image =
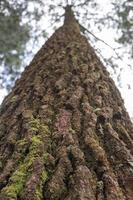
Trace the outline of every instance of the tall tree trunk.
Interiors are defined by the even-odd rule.
[[[85,200],[133,200],[133,161],[132,157],[133,145],[133,126],[125,109],[121,96],[109,74],[84,36],[80,34],[80,30],[78,24],[75,19],[70,7],[66,7],[66,16],[64,25],[55,32],[37,54],[31,63],[22,74],[22,77],[17,81],[12,91],[5,99],[1,107],[0,116],[0,200]]]

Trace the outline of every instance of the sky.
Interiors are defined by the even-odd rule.
[[[133,69],[130,69],[130,67],[128,67],[127,63],[130,63],[133,67],[133,60],[129,60],[128,57],[128,55],[125,55],[123,52],[122,60],[117,61],[117,63],[119,66],[119,68],[115,70],[118,72],[115,75],[111,68],[108,69],[109,73],[110,71],[111,76],[114,80],[121,93],[123,100],[124,98],[125,106],[131,118],[133,118],[133,76]],[[115,36],[117,33],[112,29],[106,29],[108,28],[103,29],[100,33],[94,26],[94,31],[96,36],[103,40],[107,43],[112,47],[114,48],[115,47],[119,44],[114,41]],[[104,12],[105,14],[109,12],[111,8],[109,3],[110,1],[111,0],[106,0],[106,4],[105,5],[105,0],[98,0],[101,6],[101,10],[99,10],[99,15],[100,13],[100,12]],[[107,57],[115,53],[111,50],[111,49],[104,45],[99,42],[97,45],[98,45],[98,48],[102,49],[102,54]],[[5,89],[0,89],[0,104],[7,93]],[[122,69],[121,74],[121,85],[117,80],[117,75],[120,71],[120,69]],[[49,24],[48,20],[45,20],[45,26],[49,26]],[[40,43],[40,48],[44,42],[43,39]],[[40,49],[36,49],[37,52]],[[129,84],[131,88],[129,90]],[[43,23],[44,25],[44,20]]]

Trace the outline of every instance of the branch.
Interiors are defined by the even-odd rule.
[[[107,43],[103,40],[96,36],[86,28],[80,24],[79,25],[81,29],[81,32],[85,33],[86,32],[90,34],[97,40],[101,42],[107,46],[111,49],[113,50],[117,57],[117,58],[123,62],[123,60],[119,55],[115,48],[114,48]],[[131,65],[130,65],[126,63],[126,65],[130,67],[131,69]]]
[[[80,3],[76,5],[77,7],[87,5],[88,2],[89,4],[90,0],[87,0],[82,3]]]

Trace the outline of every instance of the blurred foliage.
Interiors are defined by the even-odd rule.
[[[80,23],[84,25],[90,32],[94,32],[98,29],[100,32],[104,27],[115,28],[118,32],[118,36],[116,39],[119,43],[127,46],[126,51],[131,53],[129,54],[133,56],[133,37],[133,9],[132,0],[111,0],[112,9],[108,13],[104,13],[100,9],[99,0],[37,0],[18,0],[20,1],[12,0],[0,0],[0,67],[0,83],[2,87],[5,87],[9,90],[14,82],[14,81],[19,75],[22,70],[33,54],[34,55],[36,47],[40,48],[41,45],[39,43],[40,39],[45,38],[47,35],[45,29],[47,32],[51,32],[59,26],[62,21],[64,12],[64,7],[68,4],[72,4],[74,12]],[[117,65],[112,64],[114,59],[121,58],[118,54],[116,55],[115,49],[112,48],[114,51],[115,56],[113,56],[107,60],[107,59],[103,57],[102,61],[108,62],[112,68],[116,69]],[[87,35],[95,47],[95,42],[98,41],[98,37],[94,37],[94,34]],[[48,21],[49,20],[51,22],[49,30],[45,22],[42,26],[44,18]],[[96,49],[100,56],[102,59],[102,52]]]
[[[120,43],[124,44],[125,46],[129,46],[130,48],[128,49],[131,56],[133,57],[133,0],[115,0],[114,4],[113,2],[115,13],[116,11],[117,21],[117,27],[120,31],[120,36],[118,40],[116,40]]]
[[[26,45],[32,38],[32,41],[37,40],[37,39],[40,35],[40,31],[37,31],[38,27],[38,22],[41,18],[44,13],[43,8],[42,10],[43,2],[44,1],[36,0],[37,1],[31,0],[33,1],[29,0],[28,1],[24,0],[18,0],[20,1],[12,0],[0,0],[0,66],[1,66],[0,70],[1,74],[0,78],[0,82],[2,86],[6,86],[7,89],[10,89],[11,86],[14,81],[14,79],[18,76],[20,72],[20,68],[23,67],[23,63],[25,56],[29,53]],[[44,34],[43,31],[41,34]],[[32,44],[33,46],[33,41]]]

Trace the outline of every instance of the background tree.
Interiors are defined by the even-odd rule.
[[[0,171],[0,199],[5,200],[40,200],[44,199],[51,200],[84,200],[88,199],[93,200],[97,199],[116,200],[132,200],[133,192],[133,170],[132,166],[133,158],[132,154],[133,144],[133,126],[127,113],[124,108],[123,101],[109,74],[97,56],[94,50],[80,31],[80,27],[74,17],[71,6],[67,6],[66,8],[64,25],[56,31],[36,55],[31,63],[25,70],[10,94],[5,99],[1,107],[0,120],[0,156],[1,160]]]
[[[114,3],[114,7],[116,12],[116,16],[117,20],[116,19],[117,28],[121,31],[120,36],[118,40],[118,42],[124,44],[125,48],[131,57],[133,57],[133,41],[132,43],[133,37],[133,8],[132,1],[130,0],[126,1],[122,1],[116,0]]]
[[[9,1],[5,0],[1,0],[0,3],[0,52],[1,80],[1,84],[9,89],[11,88],[11,86],[22,70],[23,66],[25,65],[24,60],[28,60],[28,57],[30,53],[31,55],[31,50],[34,46],[33,45],[38,42],[38,37],[40,37],[44,34],[44,30],[42,30],[39,26],[39,22],[44,12],[42,8],[43,4],[43,1],[38,1],[40,0],[34,1],[35,0],[29,1],[24,1],[26,0],[18,1],[11,0]],[[31,46],[29,49],[29,45]]]

